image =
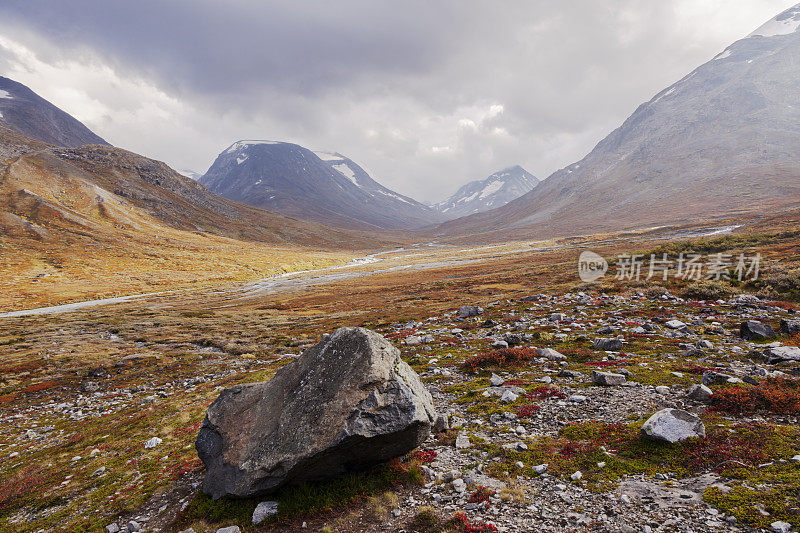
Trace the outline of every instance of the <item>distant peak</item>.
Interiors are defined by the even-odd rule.
[[[796,32],[800,26],[800,3],[781,13],[768,21],[753,32],[747,37],[770,37],[782,35],[787,35]]]
[[[250,146],[257,145],[267,145],[286,144],[280,141],[262,140],[239,140],[231,145],[225,152],[230,153],[245,149]]]

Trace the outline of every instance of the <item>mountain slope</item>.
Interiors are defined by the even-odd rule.
[[[73,117],[39,96],[24,85],[4,77],[0,77],[0,125],[4,125],[16,132],[29,138],[57,146],[76,147],[87,145],[109,145],[106,141],[92,132],[84,125]]]
[[[492,233],[492,239],[499,238],[589,233],[765,209],[800,202],[800,88],[800,4],[783,13],[640,106],[620,127],[599,143],[584,159],[554,173],[529,193],[499,209],[449,222],[431,233],[441,236],[471,235],[477,232]]]
[[[238,141],[221,153],[200,181],[212,191],[227,198],[299,218],[349,228],[372,229],[404,229],[417,228],[442,220],[434,210],[407,197],[397,194],[379,184],[362,168],[349,159],[337,153],[315,152],[295,144],[271,141]]]
[[[468,183],[459,188],[452,196],[443,202],[434,205],[433,207],[449,220],[500,207],[528,192],[538,185],[539,180],[534,176],[518,165],[497,172],[482,180],[476,180]]]

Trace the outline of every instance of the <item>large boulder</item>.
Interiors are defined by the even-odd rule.
[[[593,349],[597,350],[608,351],[621,351],[623,344],[621,340],[617,338],[597,338],[593,340]]]
[[[781,319],[780,325],[781,331],[784,335],[792,336],[800,334],[800,320],[793,320]]]
[[[782,346],[778,347],[774,347],[768,348],[763,352],[765,357],[769,363],[778,363],[787,361],[792,362],[800,361],[800,347],[792,346]]]
[[[593,370],[591,374],[591,379],[594,384],[604,386],[616,386],[621,385],[626,382],[626,378],[624,375],[615,373],[598,371]]]
[[[650,417],[644,424],[641,429],[642,434],[649,439],[674,443],[683,441],[690,438],[705,437],[705,428],[703,423],[699,417],[683,410],[667,408],[659,411]]]
[[[464,306],[460,308],[458,313],[459,317],[463,319],[472,317],[482,315],[484,311],[483,308],[475,306]]]
[[[740,326],[740,336],[742,339],[754,341],[765,340],[775,338],[776,335],[771,325],[755,320],[750,320],[743,322]]]
[[[360,328],[340,328],[306,351],[296,360],[280,369],[269,382],[238,385],[225,389],[209,407],[196,441],[196,449],[207,470],[202,489],[215,499],[225,496],[245,497],[272,492],[285,485],[336,477],[350,471],[365,469],[406,453],[425,442],[437,417],[430,395],[415,372],[400,358],[400,352],[379,334]]]

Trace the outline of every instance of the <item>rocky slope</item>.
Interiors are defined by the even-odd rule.
[[[539,184],[539,180],[534,176],[518,165],[497,172],[482,180],[476,180],[463,185],[448,199],[432,206],[449,220],[481,212],[500,207],[532,190]]]
[[[590,233],[612,229],[630,228],[745,211],[768,210],[775,206],[800,202],[800,112],[800,85],[796,84],[800,76],[799,4],[765,24],[639,107],[620,127],[605,138],[584,159],[554,173],[533,191],[498,209],[444,224],[435,234],[440,236],[471,235],[482,232],[494,232],[494,238],[556,234]]]
[[[10,79],[0,76],[0,124],[24,136],[53,145],[69,147],[77,147],[87,145],[109,145],[106,141],[92,132],[83,124],[73,117],[39,96],[26,86]]]
[[[293,143],[269,141],[238,141],[221,153],[200,181],[212,191],[227,198],[294,217],[342,227],[366,229],[405,229],[418,228],[441,220],[438,214],[427,206],[387,189],[375,181],[362,167],[338,153],[314,152]]]

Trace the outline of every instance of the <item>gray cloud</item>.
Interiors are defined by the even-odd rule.
[[[645,100],[791,4],[792,0],[742,0],[735,3],[718,0],[675,0],[671,3],[619,0],[615,2],[530,0],[498,3],[473,1],[397,2],[340,0],[336,2],[214,2],[202,0],[115,2],[81,0],[5,0],[0,7],[0,69],[72,113],[114,144],[164,160],[176,167],[204,170],[223,147],[240,138],[265,138],[294,141],[316,149],[339,150],[375,172],[377,178],[390,187],[424,201],[437,201],[466,181],[482,177],[502,167],[519,164],[541,177],[578,159]]]

